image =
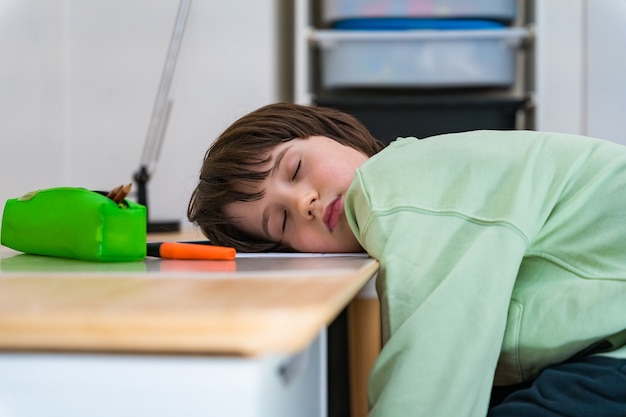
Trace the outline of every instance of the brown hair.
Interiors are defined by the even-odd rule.
[[[188,207],[188,217],[191,222],[196,222],[210,241],[216,244],[230,246],[242,251],[255,252],[280,249],[277,243],[255,237],[238,229],[230,218],[225,216],[223,208],[232,203],[258,200],[263,196],[263,192],[249,193],[242,191],[240,186],[243,181],[259,182],[266,178],[269,171],[259,168],[270,160],[269,154],[278,144],[298,138],[304,139],[311,136],[325,136],[372,156],[385,146],[373,137],[365,127],[353,117],[335,109],[297,105],[290,103],[277,103],[265,106],[242,117],[225,130],[206,152],[200,174],[199,183],[193,192]]]

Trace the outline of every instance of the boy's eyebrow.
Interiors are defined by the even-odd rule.
[[[280,170],[279,169],[282,160],[284,156],[289,149],[291,147],[287,147],[277,154],[274,164],[271,169],[270,175],[273,175]]]
[[[290,145],[279,152],[275,159],[275,160],[270,172],[270,176],[271,176],[278,172],[280,167],[281,162],[288,149],[289,151]],[[267,206],[263,213],[262,218],[262,229],[268,239],[271,240],[271,236],[269,232],[269,211]]]

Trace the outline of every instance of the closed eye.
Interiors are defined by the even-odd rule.
[[[299,160],[293,175],[291,181],[295,181],[296,178],[299,172],[301,165],[301,160]]]
[[[281,229],[283,233],[284,233],[286,226],[287,214],[287,210],[284,210],[282,226]]]

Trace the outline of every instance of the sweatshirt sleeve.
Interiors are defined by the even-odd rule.
[[[366,235],[368,240],[373,239],[379,247],[382,267],[377,284],[384,318],[383,327],[384,347],[374,367],[370,382],[371,416],[486,416],[495,369],[505,329],[511,293],[526,244],[524,236],[511,225],[499,222],[483,222],[454,213],[426,213],[408,208],[391,213],[375,213]],[[406,230],[413,230],[408,239]]]
[[[371,417],[407,416],[467,416],[477,417],[486,415],[494,375],[507,322],[507,314],[516,277],[528,243],[526,235],[513,224],[499,218],[470,216],[459,210],[449,209],[427,209],[415,204],[402,204],[385,194],[381,201],[372,201],[359,172],[353,188],[347,197],[349,206],[354,208],[348,218],[360,242],[381,265],[377,281],[377,289],[381,304],[382,328],[384,346],[371,373],[369,387]]]

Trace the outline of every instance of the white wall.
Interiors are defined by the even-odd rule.
[[[0,4],[0,180],[0,203],[34,189],[61,186],[75,186],[104,190],[132,181],[132,174],[138,169],[151,114],[179,4],[178,0],[2,0]],[[197,0],[192,5],[170,94],[174,105],[157,170],[149,183],[149,205],[152,219],[184,219],[189,196],[195,184],[203,155],[214,138],[236,118],[257,107],[280,99],[277,1],[273,0],[239,0],[219,1]]]
[[[583,0],[536,0],[536,62],[536,126],[537,130],[556,131],[570,133],[582,133],[585,129],[585,120],[583,103],[585,79],[583,63],[584,57],[584,32],[581,27],[584,20]]]
[[[536,76],[537,82],[537,129],[575,133],[603,138],[626,145],[626,0],[536,0],[537,42]]]
[[[587,17],[587,70],[588,74],[587,87],[587,128],[590,135],[612,140],[626,145],[626,0],[605,0],[599,1],[586,0]]]
[[[6,198],[18,195],[32,189],[57,185],[66,181],[69,176],[70,169],[67,159],[65,128],[65,43],[64,10],[59,4],[43,1],[16,1],[0,1],[0,112],[0,198],[3,205]]]

